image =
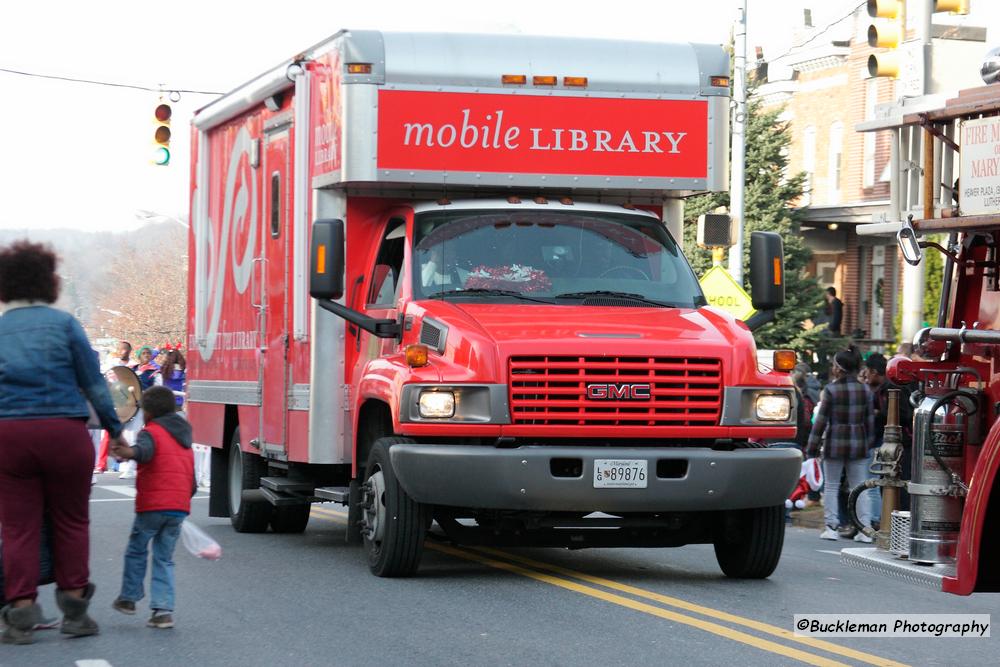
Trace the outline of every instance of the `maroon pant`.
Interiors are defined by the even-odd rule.
[[[52,546],[55,578],[59,589],[75,589],[85,587],[89,578],[89,502],[91,473],[94,462],[94,448],[83,420],[63,418],[0,421],[0,524],[6,600],[36,599],[40,568],[39,556],[43,514],[47,510],[52,526]]]

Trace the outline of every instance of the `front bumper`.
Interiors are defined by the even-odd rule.
[[[418,502],[437,505],[500,510],[638,512],[729,510],[779,505],[784,503],[800,476],[802,456],[796,449],[740,449],[729,451],[687,447],[640,447],[532,446],[507,449],[481,446],[416,444],[395,444],[390,450],[391,461],[398,480],[408,495]],[[648,485],[642,489],[594,488],[594,461],[598,459],[647,459]],[[552,459],[580,459],[583,473],[577,477],[555,476],[552,471]],[[658,460],[686,460],[686,473],[681,477],[658,478]]]

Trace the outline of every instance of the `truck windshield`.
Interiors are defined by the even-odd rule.
[[[590,212],[568,212],[471,210],[419,213],[415,219],[416,236],[413,256],[415,297],[475,300],[634,306],[665,306],[695,308],[707,304],[699,285],[680,249],[659,221],[642,215]]]

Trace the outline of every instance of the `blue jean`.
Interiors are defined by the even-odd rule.
[[[124,600],[136,602],[144,597],[143,585],[146,573],[148,546],[151,539],[153,544],[152,552],[153,560],[151,583],[151,609],[162,611],[174,611],[174,564],[172,557],[184,517],[153,511],[136,514],[125,555],[121,592],[119,597]]]
[[[836,529],[840,521],[838,492],[840,483],[841,475],[846,472],[848,487],[852,489],[870,477],[868,459],[854,459],[850,460],[838,459],[833,460],[824,459],[823,466],[825,489],[823,499],[825,520],[826,526]],[[871,499],[872,494],[877,494],[877,490],[868,490],[859,495],[856,507],[859,521],[865,526],[871,526],[871,511],[874,503]]]

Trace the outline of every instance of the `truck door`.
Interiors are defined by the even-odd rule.
[[[261,432],[262,450],[266,452],[285,453],[288,383],[288,308],[287,289],[289,273],[289,232],[287,225],[291,218],[290,204],[289,153],[290,125],[267,130],[264,140],[264,221],[262,226],[263,270],[263,310],[261,338],[260,372],[262,383]]]

